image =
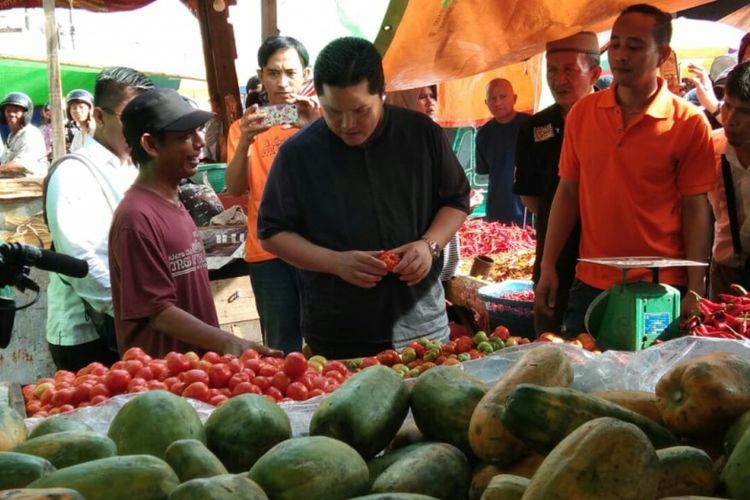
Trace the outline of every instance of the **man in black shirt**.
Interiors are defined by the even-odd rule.
[[[533,275],[534,283],[538,281],[551,204],[559,181],[558,166],[563,141],[564,119],[571,107],[581,98],[593,91],[593,85],[600,75],[598,38],[591,32],[583,32],[547,44],[547,81],[556,103],[532,116],[530,122],[519,130],[516,154],[516,169],[513,187],[513,192],[521,196],[522,202],[530,211],[538,216],[536,256]],[[575,275],[575,265],[577,261],[580,229],[577,225],[566,243],[557,262],[557,270],[560,282],[553,316],[549,317],[540,311],[535,311],[535,327],[538,334],[545,332],[560,333],[563,314],[567,305],[568,292]]]
[[[314,81],[324,116],[286,141],[280,149],[269,175],[259,212],[258,231],[263,247],[300,269],[303,335],[314,352],[337,358],[371,355],[385,348],[400,347],[421,336],[444,340],[448,333],[443,291],[439,279],[441,250],[457,230],[469,211],[469,186],[462,168],[438,126],[419,112],[383,105],[384,81],[381,58],[374,46],[366,40],[348,37],[333,41],[319,54],[314,71]],[[401,262],[389,274],[378,254],[389,249],[401,255]]]

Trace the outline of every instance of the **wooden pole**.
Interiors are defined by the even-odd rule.
[[[262,41],[271,36],[278,35],[279,31],[277,24],[277,0],[261,0],[261,29]]]
[[[43,4],[45,19],[45,31],[47,51],[48,67],[49,102],[52,113],[53,158],[57,158],[65,154],[65,146],[61,81],[61,76],[59,60],[59,38],[57,25],[55,17],[55,0],[43,0]]]
[[[218,113],[222,120],[222,128],[220,136],[220,144],[226,144],[226,135],[232,122],[239,118],[242,114],[242,104],[240,100],[238,83],[235,66],[235,61],[237,57],[233,27],[228,21],[228,8],[218,11],[213,8],[212,3],[207,1],[199,1],[197,11],[201,32],[209,93],[214,111]],[[220,147],[221,162],[226,162],[226,148]],[[225,5],[234,5],[234,0],[225,0]]]

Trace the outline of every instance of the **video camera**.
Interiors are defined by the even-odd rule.
[[[0,247],[0,288],[7,286],[12,286],[23,292],[28,289],[34,291],[37,295],[31,302],[20,307],[15,307],[15,301],[11,298],[0,298],[0,348],[5,348],[9,343],[16,311],[29,307],[37,301],[40,290],[39,286],[29,277],[31,266],[44,270],[78,278],[85,277],[88,273],[88,262],[52,251],[18,243],[2,243]]]

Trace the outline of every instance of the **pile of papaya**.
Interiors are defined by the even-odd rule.
[[[143,391],[123,405],[115,415],[105,436],[66,415],[49,416],[29,433],[22,418],[6,405],[0,408],[0,499],[169,499],[306,499],[485,500],[624,499],[645,500],[677,497],[750,498],[750,361],[731,353],[712,353],[679,362],[662,375],[653,393],[630,391],[585,393],[572,388],[575,373],[569,352],[550,342],[531,348],[489,385],[469,375],[458,366],[438,366],[408,382],[387,366],[375,365],[355,373],[315,408],[306,434],[294,437],[289,416],[281,407],[259,394],[243,394],[226,401],[203,422],[188,401],[165,390]]]

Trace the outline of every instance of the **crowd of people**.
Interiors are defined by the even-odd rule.
[[[229,195],[248,195],[245,259],[259,312],[264,346],[220,330],[209,286],[205,254],[197,228],[178,198],[179,182],[195,173],[206,144],[202,129],[215,115],[192,107],[174,91],[155,88],[147,77],[131,68],[108,68],[98,75],[93,95],[77,89],[67,95],[69,153],[47,166],[46,132],[31,125],[32,101],[16,91],[0,103],[0,120],[9,127],[0,173],[45,175],[45,208],[55,249],[89,262],[89,277],[78,279],[53,275],[50,281],[47,338],[56,364],[72,370],[93,360],[110,360],[135,345],[158,357],[171,350],[238,352],[250,346],[268,354],[300,350],[304,341],[313,352],[340,359],[401,347],[418,338],[447,339],[449,330],[443,282],[455,271],[458,242],[455,234],[470,212],[468,180],[436,118],[438,93],[435,85],[386,94],[382,58],[372,43],[352,36],[334,40],[322,50],[312,68],[305,45],[290,36],[272,36],[258,49],[258,74],[247,83],[246,112],[228,129],[226,184]],[[624,9],[614,23],[607,50],[613,80],[610,88],[596,89],[602,73],[597,35],[586,31],[546,44],[546,78],[555,103],[533,115],[517,112],[513,83],[502,78],[489,81],[484,99],[492,118],[477,131],[476,172],[490,175],[486,220],[523,224],[535,216],[538,239],[534,273],[536,330],[576,335],[584,330],[584,314],[595,297],[621,279],[618,271],[577,260],[581,257],[652,256],[711,262],[710,274],[700,267],[665,269],[660,278],[681,290],[683,312],[692,313],[696,295],[724,293],[731,283],[748,281],[750,245],[750,35],[743,38],[736,64],[722,72],[719,87],[700,68],[690,67],[698,106],[675,94],[658,73],[671,54],[671,15],[640,3]],[[269,106],[295,107],[294,122],[268,123]],[[386,250],[401,256],[391,273],[380,256]],[[311,77],[316,96],[301,94]]]

